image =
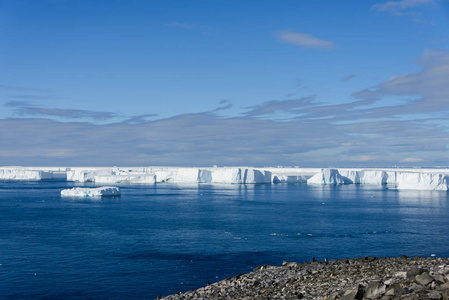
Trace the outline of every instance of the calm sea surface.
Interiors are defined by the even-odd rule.
[[[449,201],[447,192],[433,192],[399,191],[377,186],[309,186],[301,184],[255,185],[179,185],[169,184],[120,186],[123,196],[116,198],[90,199],[60,198],[60,191],[76,184],[56,180],[40,182],[0,182],[0,298],[109,298],[153,299],[159,296],[197,288],[222,279],[251,271],[254,267],[264,264],[280,265],[283,260],[301,262],[313,259],[336,259],[345,257],[418,255],[423,256],[449,256]]]

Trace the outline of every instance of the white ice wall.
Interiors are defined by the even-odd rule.
[[[308,184],[333,185],[348,184],[352,183],[348,178],[341,176],[337,169],[333,169],[325,168],[320,171],[320,172],[309,179],[307,181]]]
[[[51,172],[47,172],[39,170],[31,170],[26,168],[18,167],[16,168],[1,168],[0,171],[0,180],[41,180],[52,179],[53,177],[53,173]]]
[[[232,184],[242,183],[241,178],[242,172],[241,168],[231,167],[225,167],[221,168],[212,168],[211,171],[212,178],[211,183],[234,183]]]
[[[359,171],[360,181],[361,184],[371,184],[382,185],[387,183],[387,177],[388,177],[386,172],[381,170],[362,170],[364,171]]]
[[[242,174],[241,183],[246,184],[267,183],[271,183],[271,172],[266,170],[261,170],[253,168],[244,168],[246,169],[242,169]]]
[[[339,172],[341,176],[345,177],[350,180],[351,183],[355,184],[359,184],[361,183],[360,172],[361,172],[360,170],[342,169],[338,169],[338,173]]]
[[[440,173],[427,173],[407,172],[397,173],[397,189],[402,190],[448,190],[449,175]]]
[[[341,168],[337,169],[329,168],[322,169],[312,168],[281,168],[224,167],[195,168],[181,167],[150,167],[128,168],[107,167],[99,168],[80,168],[50,167],[46,168],[30,167],[0,167],[0,180],[38,180],[55,178],[53,173],[58,174],[67,169],[67,181],[110,183],[134,183],[153,184],[157,182],[190,183],[249,184],[266,183],[298,183],[319,184],[368,184],[383,185],[388,184],[388,188],[428,190],[449,190],[449,169],[367,169]]]
[[[129,184],[133,183],[138,184],[154,184],[156,181],[156,175],[152,174],[125,174],[121,175],[98,175],[94,176],[94,182],[99,183],[106,183],[110,184],[119,183],[125,183]]]

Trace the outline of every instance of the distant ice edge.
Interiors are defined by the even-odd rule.
[[[387,185],[399,190],[438,190],[447,191],[449,188],[449,169],[415,169],[411,170],[397,169],[387,169],[383,170],[377,169],[321,169],[320,172],[307,180],[307,184],[337,185],[340,184],[354,184]]]
[[[44,180],[59,178],[63,174],[67,181],[82,182],[92,182],[104,184],[153,184],[158,182],[179,183],[246,184],[293,183],[305,183],[313,185],[334,185],[353,184],[388,185],[399,190],[438,190],[447,191],[449,187],[449,169],[390,169],[336,168],[291,168],[275,167],[271,168],[237,167],[208,167],[204,168],[190,167],[133,167],[129,168],[107,167],[72,167],[68,168],[62,167],[43,168],[21,167],[0,167],[0,180]]]

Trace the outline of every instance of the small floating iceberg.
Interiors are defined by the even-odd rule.
[[[64,197],[101,197],[116,196],[120,196],[120,191],[118,187],[114,187],[106,186],[107,187],[91,188],[78,188],[66,189],[61,191],[61,196]]]

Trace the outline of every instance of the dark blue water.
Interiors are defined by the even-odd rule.
[[[0,298],[149,298],[194,289],[219,280],[249,271],[262,264],[280,265],[283,260],[301,262],[305,260],[343,257],[416,255],[427,256],[449,256],[449,215],[448,194],[444,192],[407,192],[375,187],[353,185],[332,187],[281,184],[277,185],[181,185],[168,184],[121,186],[122,196],[118,198],[88,199],[60,198],[60,191],[75,184],[62,181],[28,182],[5,182],[0,182]]]

